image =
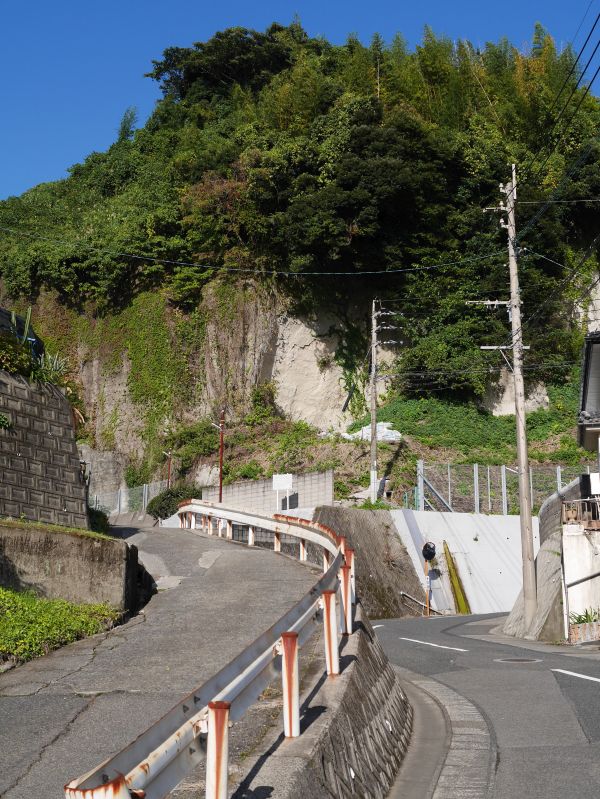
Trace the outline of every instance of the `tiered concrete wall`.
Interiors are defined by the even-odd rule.
[[[277,501],[277,493],[272,488],[272,478],[262,480],[242,481],[223,486],[223,503],[230,507],[271,514],[286,510],[286,498],[284,490],[279,492],[279,505]],[[290,492],[290,512],[297,508],[313,508],[319,505],[328,505],[333,504],[333,469],[323,472],[306,473],[293,476],[293,486]],[[218,487],[207,487],[202,489],[202,499],[212,502],[217,502],[219,494]]]
[[[0,429],[0,515],[84,528],[88,527],[85,488],[79,477],[79,458],[76,446],[73,420],[69,402],[55,386],[30,384],[25,380],[0,371],[0,410],[9,420],[11,429]]]

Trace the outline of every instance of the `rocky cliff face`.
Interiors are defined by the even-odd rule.
[[[242,416],[248,411],[252,389],[266,381],[275,384],[277,406],[293,420],[304,420],[321,429],[342,430],[352,419],[341,411],[346,394],[343,382],[343,370],[336,360],[339,343],[333,316],[321,316],[317,321],[291,316],[283,300],[267,290],[250,284],[242,286],[208,286],[201,307],[188,315],[172,308],[160,293],[141,294],[132,305],[110,317],[97,318],[91,313],[74,312],[47,294],[34,306],[34,320],[50,351],[68,355],[80,387],[86,410],[87,426],[79,434],[96,450],[116,452],[120,472],[126,459],[141,465],[149,459],[149,452],[159,449],[162,437],[180,423],[190,424],[203,417],[216,417],[224,405],[231,418]],[[123,479],[114,473],[111,483]]]

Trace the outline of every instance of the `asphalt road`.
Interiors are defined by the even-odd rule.
[[[597,645],[576,647],[552,646],[531,642],[516,642],[496,631],[504,617],[494,615],[374,621],[377,633],[391,661],[406,670],[405,674],[417,684],[422,677],[447,686],[473,704],[487,722],[489,730],[489,789],[471,794],[466,787],[449,796],[488,796],[494,799],[588,799],[597,798],[600,787],[600,649]],[[440,736],[439,726],[432,723],[434,734]],[[431,794],[423,790],[420,795],[424,799]]]
[[[137,532],[128,539],[140,547],[140,557],[158,584],[159,591],[140,614],[119,628],[78,642],[0,675],[0,798],[5,799],[61,799],[65,782],[90,770],[140,734],[189,692],[209,678],[254,640],[312,587],[316,578],[312,570],[290,559],[263,549],[250,549],[212,537],[202,537],[185,530],[158,528]]]

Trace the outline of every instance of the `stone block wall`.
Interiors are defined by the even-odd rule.
[[[0,371],[0,410],[9,420],[11,429],[0,429],[0,515],[83,528],[87,528],[86,493],[79,476],[79,458],[76,445],[74,424],[70,405],[60,390],[53,386],[29,384],[25,379]]]
[[[303,710],[303,730],[299,738],[284,740],[280,735],[273,741],[274,733],[264,739],[255,755],[246,763],[247,773],[234,793],[234,798],[267,796],[271,799],[350,799],[384,799],[389,793],[408,747],[412,730],[413,712],[396,672],[388,660],[360,604],[356,608],[356,632],[346,640],[341,653],[342,674],[332,680],[319,681],[310,693]]]

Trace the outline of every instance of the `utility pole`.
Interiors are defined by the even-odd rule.
[[[172,461],[172,451],[170,450],[162,453],[167,457],[168,461],[167,484],[167,489],[171,488],[171,483]]]
[[[223,409],[220,415],[220,421],[218,425],[211,421],[212,426],[219,430],[219,502],[222,502],[223,474],[223,462],[224,438],[225,410]]]
[[[377,371],[377,323],[376,300],[373,298],[372,305],[371,334],[371,359],[370,392],[371,430],[371,455],[370,478],[370,502],[375,503],[378,497],[377,460],[377,397],[376,393]]]
[[[219,462],[219,503],[222,503],[223,485],[223,462],[224,440],[225,409],[224,408],[221,412],[219,427],[220,435]]]
[[[500,190],[506,197],[506,204],[501,203],[499,208],[485,210],[498,210],[506,214],[507,221],[501,220],[500,225],[507,230],[510,284],[510,301],[476,301],[469,304],[481,304],[491,306],[507,305],[512,333],[510,346],[485,346],[480,348],[486,350],[499,350],[505,359],[504,350],[511,349],[513,354],[512,367],[514,382],[519,492],[520,524],[521,533],[524,615],[526,631],[530,629],[536,612],[537,596],[532,526],[531,495],[526,428],[524,379],[523,378],[523,352],[530,347],[523,347],[523,340],[521,318],[521,308],[516,241],[515,201],[517,195],[516,166],[512,164],[512,181],[505,185],[500,184]]]
[[[514,382],[517,443],[517,458],[519,475],[519,494],[522,553],[524,611],[526,630],[530,629],[536,612],[537,600],[536,579],[533,546],[532,519],[525,409],[525,394],[523,374],[523,334],[521,322],[521,307],[516,242],[515,204],[517,187],[516,166],[512,164],[512,181],[500,190],[506,195],[507,222],[502,226],[507,228],[510,281],[510,291]]]

